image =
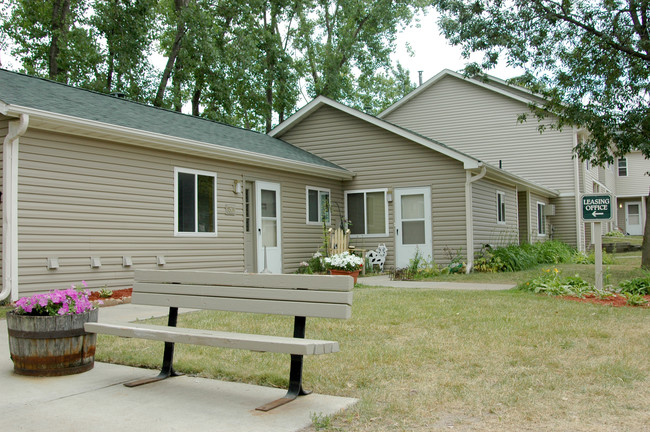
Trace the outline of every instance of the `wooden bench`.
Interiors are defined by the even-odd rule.
[[[158,376],[124,384],[131,387],[161,380],[178,374],[173,369],[174,343],[182,343],[290,354],[291,360],[288,392],[285,397],[257,408],[262,411],[267,411],[309,393],[302,388],[303,356],[339,352],[338,342],[322,340],[305,339],[306,317],[314,317],[348,319],[351,315],[353,278],[345,276],[263,274],[244,274],[196,271],[150,270],[136,270],[132,299],[132,303],[137,304],[169,307],[168,326],[133,323],[101,322],[85,323],[86,332],[108,334],[123,337],[165,341],[162,369]],[[187,308],[295,316],[293,337],[237,333],[176,327],[179,308]]]

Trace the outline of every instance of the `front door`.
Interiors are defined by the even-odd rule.
[[[415,188],[395,189],[395,203],[396,267],[401,268],[408,266],[410,261],[418,251],[426,259],[430,259],[432,252],[431,203],[431,195],[429,187],[419,187]]]
[[[639,202],[634,203],[626,203],[626,232],[630,235],[643,235],[643,230],[641,222],[641,206]]]
[[[255,214],[257,238],[257,266],[258,272],[267,271],[274,273],[282,273],[281,231],[280,198],[280,185],[276,183],[264,182],[255,182],[255,201],[256,209]]]

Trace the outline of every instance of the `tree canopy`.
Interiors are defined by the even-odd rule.
[[[590,131],[590,139],[578,144],[576,151],[581,159],[602,164],[635,149],[640,150],[646,158],[650,157],[650,46],[650,2],[646,0],[431,0],[441,14],[440,25],[444,34],[452,44],[461,46],[465,57],[474,52],[483,52],[483,61],[467,65],[465,72],[470,75],[482,74],[504,59],[509,65],[523,68],[527,73],[514,81],[541,95],[549,102],[535,110],[537,117],[556,116],[555,128],[576,126]]]
[[[179,111],[185,106],[191,106],[191,113],[236,125],[266,131],[295,111],[300,99],[324,95],[372,113],[378,112],[414,88],[402,65],[394,65],[390,58],[397,32],[408,23],[419,6],[408,0],[253,0],[244,2],[240,0],[17,0],[11,5],[1,7],[4,18],[0,18],[0,44],[11,47],[11,54],[18,58],[23,72],[106,93],[122,93],[131,99]],[[150,60],[153,54],[163,57],[164,66],[155,67]]]

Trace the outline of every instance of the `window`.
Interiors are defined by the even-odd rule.
[[[538,235],[542,236],[546,234],[546,204],[538,202],[537,205],[537,227]]]
[[[505,202],[505,198],[506,199],[505,193],[497,191],[496,195],[497,201],[497,223],[504,224],[506,223]]]
[[[622,158],[618,159],[618,176],[626,176],[628,175],[627,170],[627,159],[625,158]]]
[[[380,190],[354,191],[345,192],[346,202],[346,213],[352,235],[383,236],[387,236],[387,220],[386,189]]]
[[[324,223],[329,224],[331,215],[330,204],[330,191],[326,189],[313,188],[308,186],[307,189],[307,223]]]
[[[207,172],[175,168],[175,235],[216,235],[216,174]]]

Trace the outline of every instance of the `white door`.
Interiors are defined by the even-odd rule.
[[[282,273],[281,230],[280,199],[280,185],[276,183],[264,182],[255,182],[255,200],[256,208],[255,215],[256,219],[257,245],[257,263],[258,273],[267,270],[272,273]]]
[[[396,267],[401,268],[408,266],[409,260],[413,258],[418,250],[425,259],[430,259],[432,252],[431,205],[430,187],[420,187],[416,188],[395,189],[395,203]]]
[[[643,235],[643,228],[641,222],[641,204],[637,202],[638,203],[626,203],[626,232],[630,235]]]

